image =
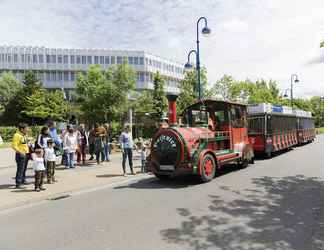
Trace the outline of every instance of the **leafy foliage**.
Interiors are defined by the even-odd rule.
[[[22,88],[22,87],[21,83],[17,80],[11,72],[5,72],[1,74],[0,79],[0,111],[2,111],[4,110],[6,105],[11,101]]]
[[[179,96],[177,100],[177,111],[178,115],[181,115],[185,108],[190,105],[194,103],[198,98],[198,97],[197,75],[196,70],[193,70],[185,72],[184,79],[180,82],[179,89],[180,87],[180,92]],[[201,82],[203,93],[203,98],[207,98],[211,96],[210,92],[207,88],[207,72],[205,68],[201,68]]]
[[[154,113],[157,117],[157,119],[158,119],[162,118],[165,113],[166,113],[168,105],[166,96],[164,88],[165,84],[165,82],[164,80],[159,73],[158,71],[154,76],[153,85],[154,83],[153,96],[152,94],[153,102],[153,109]]]
[[[31,118],[38,118],[44,120],[50,118],[54,120],[61,121],[63,120],[66,114],[67,110],[67,104],[61,91],[47,91],[41,88],[34,92],[31,96],[26,97],[26,103],[23,111],[21,112]]]
[[[78,101],[83,117],[89,121],[93,122],[97,121],[98,122],[117,120],[126,110],[128,105],[128,93],[135,88],[135,73],[131,67],[125,61],[123,64],[110,67],[105,73],[98,64],[90,66],[88,71],[85,75],[81,74],[78,75],[76,85],[76,90],[79,96]]]

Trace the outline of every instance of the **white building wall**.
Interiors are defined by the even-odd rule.
[[[75,88],[75,80],[77,72],[87,71],[88,67],[93,64],[99,64],[105,70],[112,65],[121,63],[126,57],[129,63],[138,74],[136,87],[138,90],[145,89],[153,89],[153,74],[159,71],[162,76],[166,78],[167,86],[166,92],[178,92],[177,84],[183,77],[183,65],[179,63],[154,55],[141,51],[130,51],[99,49],[72,49],[54,48],[36,47],[14,46],[0,46],[0,71],[4,71],[8,70],[12,71],[19,80],[22,80],[23,73],[27,70],[35,70],[46,88]]]

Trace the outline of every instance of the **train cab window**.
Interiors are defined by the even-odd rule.
[[[207,125],[209,120],[208,113],[206,111],[202,110],[192,110],[191,113],[191,126],[195,127],[199,127],[205,125]]]

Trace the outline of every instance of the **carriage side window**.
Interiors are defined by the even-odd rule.
[[[242,128],[246,126],[246,116],[244,110],[240,107],[233,107],[231,108],[231,112],[232,126],[235,128]]]

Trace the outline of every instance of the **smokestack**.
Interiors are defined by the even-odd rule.
[[[169,125],[171,126],[177,124],[176,107],[176,100],[178,96],[174,94],[167,94],[167,95],[169,110],[168,114],[169,118]]]

